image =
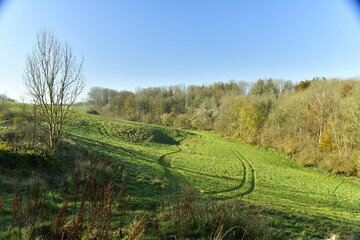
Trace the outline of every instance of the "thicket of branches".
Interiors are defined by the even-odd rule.
[[[315,78],[310,81],[303,81],[297,84],[287,81],[268,79],[261,79],[252,85],[242,82],[215,83],[208,86],[178,86],[138,89],[135,93],[127,91],[119,91],[96,87],[91,89],[88,95],[89,102],[98,113],[105,115],[130,120],[192,129],[207,130],[215,130],[218,134],[238,141],[255,144],[260,144],[266,147],[276,149],[296,158],[301,165],[321,167],[323,170],[360,176],[360,164],[358,160],[360,149],[360,82],[355,79],[323,79]]]

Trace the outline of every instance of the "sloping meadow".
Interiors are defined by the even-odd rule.
[[[2,144],[1,156],[15,156],[21,160],[14,162],[28,174],[38,174],[33,179],[25,178],[18,183],[13,179],[7,183],[7,194],[0,197],[0,227],[4,230],[0,237],[39,236],[57,238],[64,236],[70,239],[89,238],[111,239],[111,237],[125,237],[133,239],[138,237],[167,239],[172,236],[181,239],[321,239],[337,234],[346,239],[355,236],[360,222],[359,208],[360,192],[360,182],[358,178],[341,176],[331,173],[325,174],[311,168],[300,167],[296,162],[265,149],[229,141],[209,132],[189,131],[147,124],[142,124],[73,111],[65,126],[66,133],[53,157],[58,168],[40,165],[40,169],[29,169],[33,162],[21,157],[22,152],[42,154],[41,149],[28,151],[24,144],[12,145],[8,143]],[[10,132],[17,133],[18,128],[9,123]],[[9,120],[13,124],[18,110]],[[11,167],[4,165],[7,172]]]

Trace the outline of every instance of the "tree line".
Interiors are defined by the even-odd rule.
[[[302,81],[296,84],[290,81],[271,79],[261,79],[252,84],[241,81],[220,82],[205,86],[175,86],[138,89],[134,92],[126,91],[118,91],[106,88],[94,87],[88,92],[88,101],[97,113],[126,120],[136,121],[190,129],[213,131],[224,137],[237,141],[259,145],[280,151],[296,159],[301,165],[318,167],[325,171],[329,171],[360,176],[360,162],[358,157],[360,152],[360,82],[356,79],[336,79],[314,78],[315,79]]]

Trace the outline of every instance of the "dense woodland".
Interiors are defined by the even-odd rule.
[[[175,86],[138,89],[135,93],[128,91],[118,91],[106,88],[94,87],[88,92],[88,101],[93,107],[92,113],[115,117],[127,120],[171,126],[182,128],[213,131],[222,136],[237,141],[259,145],[280,151],[296,159],[300,165],[317,167],[325,171],[331,171],[348,175],[360,176],[360,163],[359,159],[360,147],[360,82],[356,79],[335,79],[316,78],[295,84],[289,81],[270,79],[260,79],[254,84],[232,81],[225,83],[221,82],[206,86]]]

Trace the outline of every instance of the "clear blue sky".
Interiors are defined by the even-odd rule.
[[[0,93],[5,93],[18,100],[25,91],[22,78],[26,55],[30,52],[35,42],[36,34],[42,29],[52,29],[58,39],[67,41],[73,48],[77,56],[85,58],[86,91],[93,86],[98,86],[121,90],[134,90],[138,87],[165,86],[178,84],[191,85],[209,84],[232,79],[253,82],[260,78],[276,78],[298,81],[315,77],[351,77],[360,75],[360,17],[355,3],[345,0],[251,0],[129,0],[125,1],[55,0],[0,0]]]

